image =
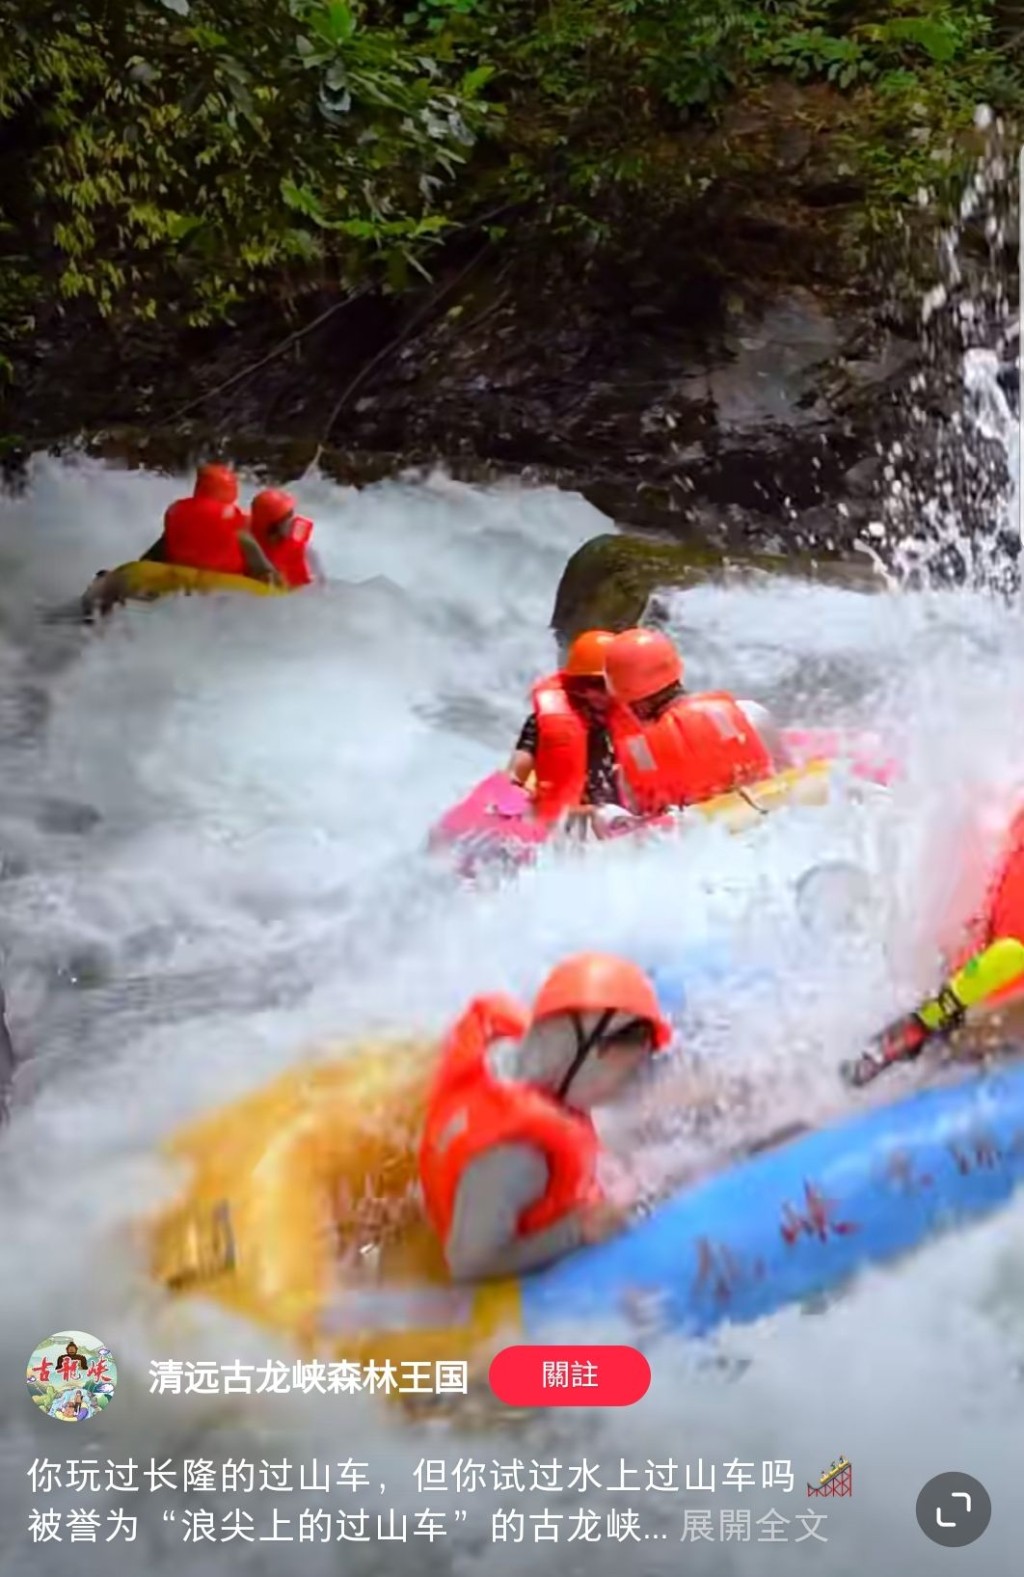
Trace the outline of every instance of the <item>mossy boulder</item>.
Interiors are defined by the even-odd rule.
[[[651,596],[659,588],[688,588],[727,568],[728,559],[721,550],[702,544],[687,544],[624,533],[607,533],[592,539],[571,555],[558,586],[551,625],[566,643],[586,629],[597,628],[619,631],[638,625]],[[788,562],[781,558],[763,562],[780,569]]]
[[[864,590],[879,590],[883,584],[873,563],[803,554],[734,554],[702,543],[684,543],[627,533],[607,533],[591,539],[575,552],[568,561],[557,590],[551,624],[564,645],[584,630],[595,628],[619,631],[639,624],[653,594],[662,589],[684,589],[734,573],[749,582],[752,573],[798,576]]]

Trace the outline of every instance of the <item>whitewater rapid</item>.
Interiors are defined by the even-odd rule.
[[[149,1290],[126,1230],[173,1183],[152,1160],[158,1141],[186,1117],[259,1084],[307,1047],[395,1029],[434,1033],[480,988],[529,994],[558,955],[589,945],[622,950],[688,984],[684,1031],[695,1054],[751,1084],[753,1127],[841,1108],[834,1068],[887,1018],[933,984],[946,921],[965,917],[982,884],[977,805],[991,806],[993,824],[1024,785],[1024,633],[1018,608],[976,592],[874,594],[824,582],[758,577],[663,598],[694,688],[721,685],[771,704],[784,722],[875,727],[898,741],[908,773],[889,796],[843,794],[827,809],[784,811],[741,840],[704,825],[673,846],[553,852],[513,883],[461,887],[423,845],[431,821],[511,748],[533,678],[555,665],[549,611],[567,555],[609,524],[579,498],[548,490],[468,488],[439,476],[348,491],[316,477],[296,488],[331,584],[294,600],[179,599],[123,610],[92,632],[41,626],[38,615],[145,546],[182,481],[81,462],[37,461],[24,496],[0,501],[0,895],[0,949],[14,1035],[24,1055],[13,1122],[0,1143],[0,1328],[9,1388],[0,1421],[0,1567],[44,1577],[76,1571],[314,1573],[337,1570],[340,1545],[190,1547],[152,1511],[135,1547],[26,1543],[33,1457],[356,1455],[376,1461],[392,1504],[415,1504],[411,1473],[420,1456],[632,1461],[792,1458],[796,1493],[756,1492],[755,1511],[807,1509],[803,1486],[842,1452],[855,1462],[855,1498],[828,1504],[828,1545],[807,1542],[809,1570],[859,1577],[870,1562],[933,1571],[935,1558],[913,1519],[917,1491],[935,1473],[960,1468],[985,1482],[995,1506],[989,1533],[961,1559],[977,1572],[1003,1572],[1017,1547],[1011,1512],[1021,1443],[1024,1241],[1020,1209],[866,1281],[828,1309],[794,1311],[719,1339],[708,1356],[670,1343],[652,1353],[655,1381],[644,1403],[622,1415],[552,1417],[536,1435],[465,1439],[444,1429],[405,1431],[366,1402],[343,1398],[177,1406],[145,1394],[149,1358],[277,1356],[275,1344],[205,1315],[168,1317]],[[752,1575],[798,1559],[751,1543],[680,1544],[681,1500],[647,1495],[641,1510],[653,1544],[490,1545],[488,1516],[435,1545],[343,1546],[351,1569],[522,1567]],[[85,1444],[34,1415],[20,1378],[35,1341],[64,1326],[93,1331],[114,1348],[123,1376],[114,1403]],[[803,873],[834,859],[856,864],[868,881],[870,924],[815,930],[800,918],[794,892]],[[687,951],[722,945],[754,976],[743,989],[718,973],[686,979]],[[685,1504],[740,1505],[724,1491]]]

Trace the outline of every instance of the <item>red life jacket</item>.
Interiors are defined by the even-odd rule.
[[[531,696],[537,724],[538,739],[534,765],[536,785],[533,801],[533,812],[544,821],[554,821],[564,812],[580,804],[586,795],[588,726],[567,697],[561,674],[557,672],[539,681],[532,687]]]
[[[641,724],[632,715],[627,723],[619,715],[609,720],[613,745],[634,809],[642,814],[658,814],[673,807],[698,803],[771,776],[773,769],[770,753],[733,696],[724,691],[680,697],[656,720]]]
[[[174,502],[166,512],[164,522],[165,561],[172,564],[225,574],[247,575],[247,567],[238,538],[239,532],[247,527],[247,516],[235,505],[226,505],[213,499],[191,497]]]
[[[279,572],[288,586],[296,589],[312,584],[314,577],[306,557],[306,550],[313,528],[313,523],[305,517],[295,517],[289,536],[277,542],[257,533],[256,539],[270,561]]]
[[[1024,942],[1024,809],[1017,814],[1006,836],[1001,860],[990,888],[982,911],[968,926],[966,943],[955,961],[955,968],[960,968],[973,956],[998,939],[1009,937]],[[987,998],[987,1002],[996,1003],[1021,996],[1024,992],[1024,980],[1014,980]]]
[[[448,1035],[428,1099],[419,1156],[419,1173],[426,1214],[443,1245],[450,1233],[459,1184],[468,1166],[496,1145],[526,1143],[545,1153],[549,1177],[544,1195],[520,1214],[516,1229],[523,1237],[539,1232],[575,1210],[602,1197],[597,1183],[598,1141],[591,1119],[562,1105],[551,1094],[530,1084],[498,1081],[487,1068],[486,1053],[496,1040],[508,1038],[521,1039],[528,1026],[528,1016],[515,1001],[499,994],[474,999]]]

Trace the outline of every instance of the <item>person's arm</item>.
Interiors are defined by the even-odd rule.
[[[585,1240],[582,1215],[576,1211],[543,1230],[522,1238],[516,1228],[522,1212],[543,1196],[548,1180],[548,1165],[543,1153],[526,1144],[509,1144],[493,1148],[466,1169],[457,1192],[450,1233],[444,1250],[450,1273],[455,1281],[471,1281],[513,1276],[544,1266],[581,1246]]]
[[[238,532],[238,540],[246,565],[246,575],[251,578],[279,586],[284,584],[283,578],[274,567],[253,536],[245,530]]]
[[[511,780],[519,786],[523,786],[533,771],[538,744],[538,731],[536,716],[531,714],[527,719],[522,728],[506,770]]]
[[[122,578],[117,569],[99,573],[82,596],[79,603],[81,614],[85,619],[90,619],[97,613],[104,616],[108,614],[114,606],[127,600],[127,596]]]
[[[326,583],[326,578],[319,555],[307,546],[305,553],[305,559],[314,583],[322,585]]]

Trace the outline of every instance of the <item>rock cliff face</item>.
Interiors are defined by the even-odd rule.
[[[444,442],[448,456],[536,469],[579,491],[620,523],[659,528],[683,538],[772,551],[810,543],[835,552],[849,547],[863,524],[880,452],[900,426],[899,397],[918,361],[918,343],[879,325],[866,310],[841,304],[831,310],[813,290],[789,286],[765,301],[730,289],[701,328],[679,315],[652,289],[627,309],[548,306],[530,316],[522,303],[498,304],[478,333],[454,320],[441,323],[405,362],[404,373],[366,394],[345,425],[357,445],[436,453]]]
[[[373,476],[402,465],[441,461],[466,477],[513,472],[578,490],[616,522],[736,550],[779,552],[807,546],[828,554],[847,552],[862,531],[876,490],[880,455],[905,424],[909,386],[921,363],[916,326],[893,324],[870,302],[805,285],[752,286],[690,281],[681,298],[673,282],[652,276],[623,295],[591,288],[566,299],[567,285],[503,287],[499,279],[483,273],[402,343],[410,318],[372,318],[378,307],[355,305],[264,368],[215,392],[271,349],[281,325],[259,324],[189,360],[181,345],[149,346],[126,360],[103,342],[90,357],[95,376],[77,386],[60,346],[38,371],[19,415],[26,448],[79,431],[126,430],[128,443],[177,461],[217,446],[296,476],[316,453],[346,477]],[[176,423],[170,406],[186,404],[200,381],[211,393]]]

